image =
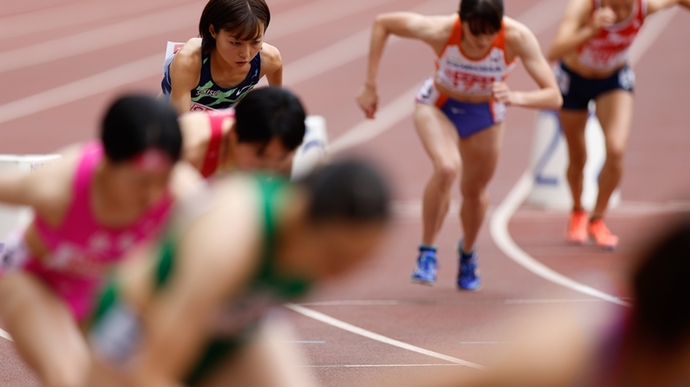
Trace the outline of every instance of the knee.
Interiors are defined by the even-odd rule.
[[[458,162],[446,161],[446,162],[435,163],[435,169],[434,173],[439,182],[442,187],[450,188],[459,172],[460,168],[460,163]]]
[[[608,163],[622,164],[623,159],[625,151],[625,147],[621,145],[613,144],[609,144],[606,149],[606,158]]]
[[[464,201],[480,202],[489,199],[486,193],[485,184],[477,184],[479,183],[471,184],[465,184],[465,183],[461,185],[461,193]]]

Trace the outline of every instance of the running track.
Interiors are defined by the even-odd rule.
[[[430,14],[452,13],[457,0],[268,0],[274,16],[266,40],[279,48],[284,58],[286,84],[301,96],[311,114],[325,115],[332,144],[343,153],[365,155],[382,164],[395,184],[397,218],[388,239],[373,261],[346,278],[324,285],[294,309],[319,312],[316,317],[334,318],[327,324],[287,309],[314,371],[324,386],[355,385],[429,366],[465,365],[468,372],[496,356],[506,341],[505,321],[532,308],[543,310],[565,302],[596,306],[606,301],[564,288],[531,273],[508,258],[490,237],[488,220],[478,243],[485,286],[479,293],[460,293],[455,290],[453,247],[460,233],[456,216],[450,216],[439,237],[441,269],[436,287],[421,287],[408,281],[420,232],[419,199],[431,167],[417,139],[409,114],[413,103],[408,96],[432,70],[431,52],[419,43],[393,39],[387,48],[380,76],[381,109],[378,120],[363,127],[363,118],[353,101],[363,79],[369,27],[376,13],[397,10],[410,10]],[[107,1],[37,0],[29,2],[4,2],[0,10],[0,153],[49,153],[66,144],[92,138],[104,105],[121,91],[138,90],[157,94],[165,40],[184,40],[195,35],[195,23],[205,2],[184,0],[136,0]],[[690,55],[681,38],[689,33],[690,13],[680,10],[663,23],[659,36],[637,63],[636,107],[622,187],[623,204],[609,214],[610,227],[623,238],[617,253],[601,253],[590,246],[566,247],[560,238],[567,214],[520,207],[507,226],[516,243],[526,252],[555,271],[591,287],[625,299],[627,294],[624,283],[627,264],[643,238],[674,214],[688,212],[689,187],[688,174],[690,137],[684,110],[690,84],[687,67]],[[535,112],[511,107],[500,164],[490,188],[492,211],[502,202],[528,166]],[[544,48],[549,43],[563,8],[564,0],[508,0],[507,14],[525,22],[536,32]],[[20,362],[10,342],[0,338],[0,384],[8,386],[37,386],[36,380]],[[521,66],[508,82],[515,90],[534,87]],[[345,323],[362,329],[356,334],[342,329],[355,329]]]

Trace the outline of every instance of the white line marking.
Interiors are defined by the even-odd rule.
[[[508,230],[508,224],[511,216],[524,201],[527,197],[531,189],[533,177],[531,171],[526,171],[518,181],[492,215],[490,223],[490,232],[497,246],[510,258],[522,266],[543,278],[549,281],[570,289],[620,305],[629,306],[629,304],[616,297],[580,283],[569,278],[555,271],[533,258],[519,247],[512,238]]]
[[[157,35],[178,30],[188,22],[190,14],[200,13],[199,4],[185,6],[137,18],[129,19],[125,21],[72,35],[0,53],[0,73],[53,61],[95,51]],[[159,56],[159,69],[162,69],[164,54],[162,50]],[[162,49],[165,42],[161,42]]]
[[[457,299],[437,300],[438,299],[402,300],[342,300],[320,301],[300,303],[299,306],[333,306],[337,307],[346,306],[352,306],[356,307],[365,306],[395,306],[418,305],[430,305],[428,306],[441,305],[446,306],[455,305],[462,306],[470,304],[488,304],[511,305],[534,304],[552,304],[575,303],[592,303],[603,302],[603,300],[591,298],[585,299],[503,299],[489,300],[485,299],[479,300]]]
[[[125,2],[120,1],[104,2],[97,2],[87,1],[55,7],[7,17],[0,19],[0,39],[15,37],[43,32],[62,27],[73,26],[84,23],[91,23],[110,18],[148,11],[164,4],[168,8],[179,2],[184,2],[188,0],[148,0]]]
[[[368,368],[391,367],[453,367],[462,366],[459,364],[449,364],[443,363],[445,364],[381,364],[373,365],[375,364],[349,365],[310,365],[300,366],[300,368]]]
[[[161,72],[162,66],[162,54],[157,54],[106,71],[89,77],[26,97],[0,106],[0,123],[20,118],[104,92],[123,85],[143,80]]]
[[[598,298],[618,305],[629,306],[631,305],[617,297],[598,290],[573,280],[557,272],[538,261],[519,247],[512,238],[508,229],[509,220],[528,196],[533,186],[533,173],[528,169],[521,177],[502,202],[493,213],[490,220],[490,231],[495,243],[507,256],[533,273],[549,281],[572,290]],[[631,48],[631,63],[634,65],[657,38],[668,24],[677,10],[673,9],[663,11],[655,17],[651,17],[645,24],[646,26]]]
[[[7,331],[0,329],[0,337],[10,341],[14,341],[13,340],[11,336]]]
[[[305,307],[293,304],[285,304],[285,307],[296,312],[308,317],[332,326],[364,337],[386,344],[410,351],[443,360],[460,365],[478,369],[485,369],[486,367],[467,361],[432,351],[406,343],[369,331],[342,321]]]

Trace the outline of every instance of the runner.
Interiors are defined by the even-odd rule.
[[[559,116],[563,132],[567,141],[569,157],[567,176],[573,200],[573,207],[565,237],[569,243],[584,244],[591,237],[596,245],[604,249],[614,250],[620,239],[611,234],[603,220],[611,195],[620,182],[623,170],[623,159],[632,120],[635,75],[629,63],[629,49],[646,17],[658,11],[679,4],[690,9],[690,0],[571,0],[547,56],[550,60],[559,62],[554,69],[564,100]],[[581,202],[583,184],[583,172],[587,155],[585,137],[585,128],[588,117],[588,105],[591,100],[596,101],[596,114],[605,136],[606,160],[599,176],[597,201],[589,218]]]
[[[552,387],[690,387],[690,308],[686,307],[690,295],[690,283],[686,280],[690,268],[690,218],[686,218],[680,225],[675,222],[649,245],[643,248],[631,276],[630,285],[633,306],[629,308],[608,303],[592,304],[573,303],[568,306],[550,306],[548,310],[530,314],[519,322],[502,323],[502,332],[513,331],[508,337],[513,343],[504,345],[498,359],[483,372],[454,371],[439,375],[443,371],[421,372],[412,380],[375,383],[379,386],[389,384],[398,387],[423,386],[428,387],[473,386]]]
[[[252,90],[237,105],[234,110],[218,112],[189,112],[180,116],[180,124],[183,135],[183,159],[187,160],[205,177],[210,177],[216,173],[233,169],[244,170],[261,170],[289,174],[295,150],[300,146],[306,130],[305,125],[306,114],[299,99],[286,89],[275,87],[263,87]]]
[[[423,233],[416,268],[411,276],[413,281],[429,285],[435,283],[437,263],[435,240],[449,207],[451,187],[462,165],[460,189],[463,198],[460,214],[464,235],[458,246],[459,261],[458,288],[465,290],[478,290],[482,284],[477,272],[476,240],[488,205],[486,187],[494,172],[498,159],[507,105],[537,108],[558,108],[561,102],[555,79],[533,33],[520,23],[503,15],[503,0],[462,0],[458,14],[439,16],[426,16],[406,12],[386,13],[378,16],[373,27],[366,81],[356,100],[368,118],[374,118],[378,103],[376,79],[386,40],[390,34],[420,40],[430,46],[437,55],[436,64],[437,70],[424,83],[418,93],[414,116],[415,126],[426,151],[433,163],[434,173],[426,186],[423,198]],[[524,92],[512,91],[505,82],[505,78],[514,67],[518,57],[522,60],[527,71],[539,86],[539,90]]]
[[[264,0],[210,0],[203,10],[199,24],[199,38],[192,38],[173,56],[167,60],[164,66],[164,74],[161,86],[163,96],[180,114],[192,110],[216,110],[230,108],[238,101],[265,76],[269,85],[282,86],[282,62],[279,51],[274,47],[262,41],[270,20],[270,11]]]
[[[266,344],[259,322],[269,307],[303,295],[313,283],[342,273],[363,260],[381,240],[389,215],[389,194],[382,178],[366,164],[356,161],[338,161],[323,167],[291,186],[281,179],[235,174],[215,181],[211,192],[202,193],[179,214],[159,244],[143,249],[124,265],[104,292],[93,319],[90,334],[99,371],[94,377],[94,387],[120,377],[133,386],[226,385],[231,382],[242,385],[303,386],[297,380],[285,379],[280,369],[299,374],[299,368],[287,366],[296,360],[272,351],[282,343]]]
[[[30,224],[7,241],[2,256],[2,275],[0,279],[0,316],[24,361],[35,371],[45,387],[84,386],[87,381],[90,355],[79,324],[91,313],[93,301],[109,267],[121,258],[127,249],[157,234],[166,220],[173,199],[169,187],[174,164],[180,157],[182,139],[174,110],[155,98],[130,94],[118,99],[109,108],[102,123],[100,140],[72,146],[65,150],[61,159],[32,173],[3,171],[0,175],[0,201],[9,204],[30,206],[35,214]],[[175,179],[180,176],[176,168]]]

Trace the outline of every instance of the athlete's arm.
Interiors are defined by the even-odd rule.
[[[600,32],[601,27],[613,24],[615,21],[615,13],[608,7],[600,8],[592,14],[592,2],[589,0],[571,0],[566,9],[565,13],[554,38],[548,51],[548,60],[553,61],[557,61],[570,52],[576,49]]]
[[[506,42],[509,50],[513,50],[522,61],[527,71],[539,86],[539,90],[529,91],[511,91],[504,82],[498,82],[493,85],[493,94],[496,99],[509,105],[545,109],[556,109],[562,106],[562,97],[552,70],[543,55],[537,38],[526,26],[511,19],[507,19],[506,36]]]
[[[191,92],[198,84],[200,78],[201,68],[201,62],[200,47],[192,47],[188,41],[178,52],[172,62],[170,67],[171,89],[169,104],[174,107],[178,114],[182,114],[189,111],[191,107]]]
[[[131,369],[131,376],[137,386],[172,386],[182,378],[197,357],[208,337],[209,322],[223,302],[236,295],[244,285],[254,268],[258,246],[260,222],[257,217],[255,191],[249,194],[240,186],[233,196],[225,197],[222,206],[215,208],[196,220],[179,241],[177,251],[174,273],[166,287],[157,294],[147,306],[143,318],[144,329],[146,333]],[[241,220],[228,223],[227,219]]]
[[[442,29],[439,17],[431,17],[409,12],[395,12],[378,15],[373,25],[370,41],[367,72],[363,88],[358,95],[356,100],[368,119],[374,118],[378,102],[378,96],[376,88],[376,82],[379,66],[387,39],[391,35],[421,40],[435,47]]]
[[[648,0],[647,7],[647,14],[650,15],[661,10],[672,7],[672,6],[679,5],[684,7],[690,9],[690,0]]]
[[[283,68],[282,59],[279,50],[275,47],[268,44],[264,43],[260,52],[261,57],[262,69],[270,86],[282,86],[283,82]]]

